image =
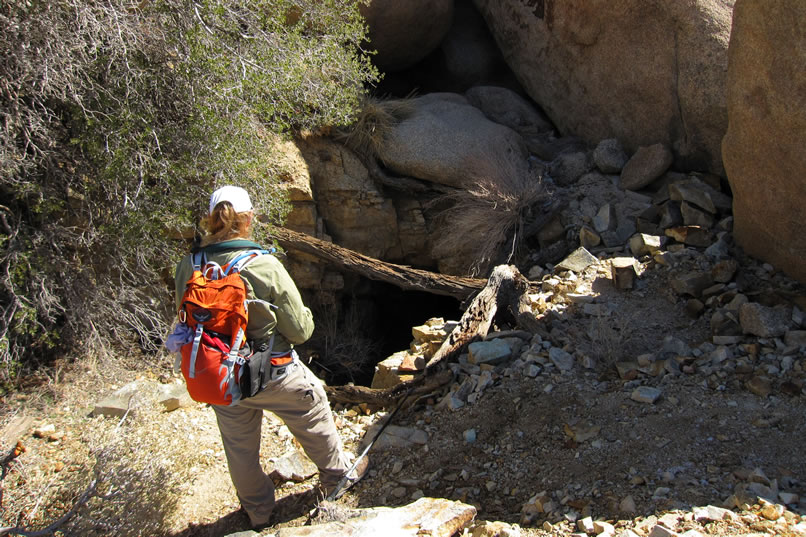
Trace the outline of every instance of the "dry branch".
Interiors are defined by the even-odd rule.
[[[540,321],[532,312],[526,296],[530,289],[529,281],[513,266],[501,265],[494,269],[486,285],[470,304],[457,325],[428,362],[425,371],[412,380],[403,382],[395,387],[386,389],[375,389],[357,386],[328,387],[326,390],[330,399],[335,402],[350,403],[367,403],[387,407],[402,396],[417,395],[431,392],[452,380],[453,376],[450,371],[444,370],[434,373],[441,363],[447,363],[459,355],[466,346],[472,342],[484,338],[498,315],[507,316],[523,329],[534,333],[542,330]]]
[[[393,284],[405,290],[414,290],[428,292],[434,294],[450,296],[463,300],[485,286],[485,281],[481,279],[451,276],[384,262],[308,235],[280,227],[273,227],[272,234],[279,244],[285,248],[306,253],[338,265],[342,268],[353,271],[369,279]]]

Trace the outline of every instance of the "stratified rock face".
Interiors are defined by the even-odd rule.
[[[510,67],[526,90],[564,134],[579,135],[594,145],[604,139],[617,138],[631,154],[639,147],[663,143],[673,148],[678,164],[690,169],[722,172],[720,144],[727,125],[725,94],[727,51],[734,0],[690,0],[686,1],[648,0],[474,0],[490,27]]]
[[[806,130],[806,34],[803,29],[806,18],[806,3],[801,0],[737,0],[729,56],[728,89],[728,105],[729,125],[723,144],[725,167],[734,197],[735,236],[739,244],[750,254],[770,263],[806,283],[806,235],[803,230],[806,213],[806,146],[803,141]]]
[[[318,212],[324,220],[324,227],[337,244],[377,258],[386,259],[399,259],[401,255],[398,228],[397,214],[392,200],[383,196],[370,178],[367,170],[354,154],[343,146],[323,138],[310,138],[298,144],[307,164]]]
[[[453,0],[373,0],[370,4],[361,6],[361,11],[366,19],[369,29],[369,48],[378,52],[373,61],[384,71],[398,71],[408,68],[420,61],[437,47],[450,28],[453,14]]]

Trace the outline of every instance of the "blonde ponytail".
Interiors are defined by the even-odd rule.
[[[202,247],[203,246],[237,238],[242,238],[247,239],[251,237],[251,224],[253,215],[252,211],[237,213],[233,208],[232,204],[228,202],[221,202],[217,204],[212,213],[202,219],[200,226],[204,232],[201,242]]]

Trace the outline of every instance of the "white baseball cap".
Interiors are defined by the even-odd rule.
[[[216,206],[222,202],[229,202],[233,207],[236,213],[250,212],[253,208],[249,195],[245,189],[236,186],[228,185],[218,189],[211,195],[209,209],[209,213],[212,214]]]

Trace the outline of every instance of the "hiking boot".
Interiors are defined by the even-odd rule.
[[[320,485],[320,489],[322,496],[326,499],[335,500],[339,498],[349,489],[363,478],[367,473],[369,466],[369,458],[365,455],[358,463],[350,475],[341,488],[336,493],[333,498],[329,498],[341,482],[343,478],[339,480],[339,483],[331,485]]]

